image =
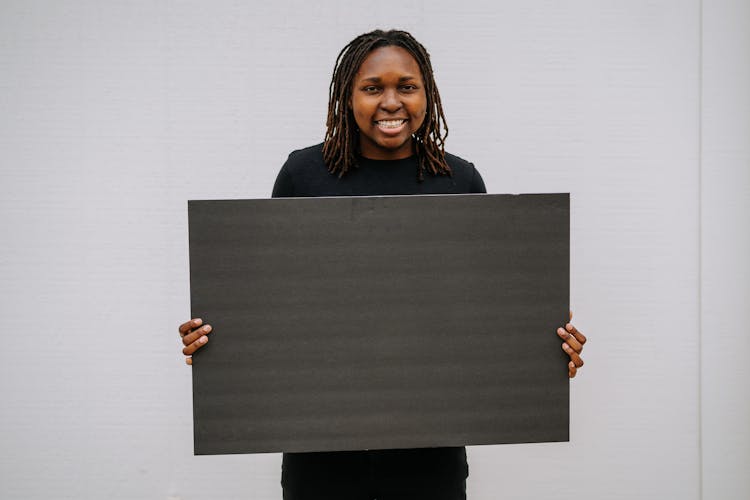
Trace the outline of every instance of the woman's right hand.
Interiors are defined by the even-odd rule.
[[[195,318],[179,326],[178,330],[183,343],[185,347],[181,351],[186,356],[185,360],[188,365],[192,365],[192,354],[197,350],[208,342],[208,334],[212,331],[212,327],[208,324],[204,325],[201,318]]]

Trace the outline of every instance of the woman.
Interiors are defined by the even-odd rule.
[[[330,87],[327,131],[324,143],[291,153],[278,175],[273,191],[273,197],[345,196],[486,193],[482,178],[471,163],[444,151],[444,141],[448,132],[428,53],[422,45],[406,32],[377,30],[357,37],[342,50],[337,59]],[[324,500],[407,499],[452,500],[465,499],[465,480],[468,474],[465,448],[434,448],[426,449],[284,454],[282,470],[284,500]],[[570,323],[556,330],[569,357],[568,369],[571,379],[583,364],[580,354],[586,339]],[[179,327],[187,363],[192,364],[192,354],[207,342],[211,327],[195,318]]]

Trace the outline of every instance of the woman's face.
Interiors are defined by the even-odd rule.
[[[354,78],[351,106],[356,123],[359,129],[360,151],[365,158],[387,160],[407,158],[413,154],[412,143],[412,136],[421,126],[424,120],[427,108],[427,101],[421,72],[417,63],[406,49],[396,46],[385,46],[373,50],[364,60]]]

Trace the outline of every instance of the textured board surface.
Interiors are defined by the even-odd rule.
[[[536,195],[467,195],[200,201],[189,201],[191,292],[192,314],[213,325],[212,341],[195,355],[193,371],[195,454],[402,448],[568,440],[569,418],[567,368],[554,328],[567,320],[569,296],[569,196],[565,194]]]

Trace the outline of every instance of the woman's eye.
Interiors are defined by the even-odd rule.
[[[374,86],[368,86],[363,88],[363,91],[369,93],[374,93],[378,91],[378,88]]]
[[[413,91],[417,89],[418,88],[414,85],[403,85],[401,88],[402,90],[407,91]]]

